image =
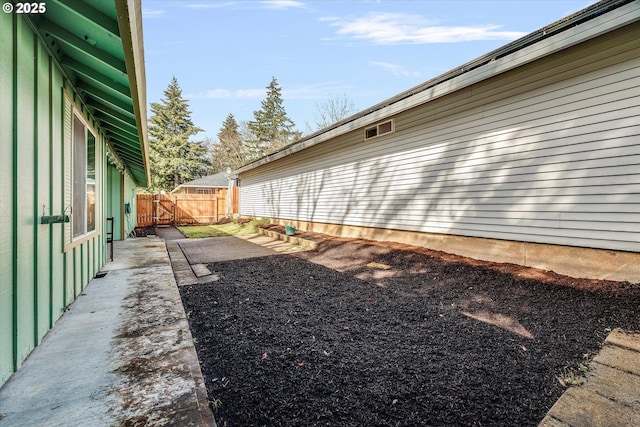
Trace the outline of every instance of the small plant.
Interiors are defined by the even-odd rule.
[[[250,225],[255,228],[257,228],[263,225],[267,225],[271,222],[269,218],[257,218],[250,221]]]
[[[212,402],[211,400],[211,405],[214,412],[217,412],[220,407],[222,406],[222,402],[221,400],[216,398]]]
[[[583,378],[578,374],[574,368],[568,367],[570,368],[564,368],[560,374],[556,376],[556,377],[561,384],[566,387],[573,386],[581,385],[583,382]],[[589,369],[585,365],[581,364],[579,368],[580,372],[587,372],[582,370],[584,366],[587,370]]]
[[[227,218],[214,224],[204,225],[196,225],[182,226],[176,227],[188,238],[197,238],[255,234],[258,228],[271,222],[269,218],[238,217],[240,218],[229,219]]]

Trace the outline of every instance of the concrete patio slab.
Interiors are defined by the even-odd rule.
[[[213,263],[217,262],[258,257],[267,256],[275,254],[274,250],[239,238],[235,236],[223,236],[217,237],[176,240],[185,255],[190,265]]]
[[[167,248],[178,286],[191,285],[201,283],[206,283],[218,280],[218,276],[209,272],[208,265],[217,262],[273,255],[279,253],[290,253],[311,249],[313,245],[292,241],[282,240],[270,235],[264,235],[259,233],[247,235],[186,239],[174,226],[157,227],[158,236],[165,239]]]
[[[0,426],[100,426],[133,425],[159,426],[163,425],[215,426],[188,324],[173,275],[164,240],[154,237],[115,242],[115,261],[107,263],[103,271],[109,271],[105,277],[93,279],[20,368],[0,390]]]

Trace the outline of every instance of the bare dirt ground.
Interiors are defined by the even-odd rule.
[[[568,379],[598,351],[610,329],[638,330],[640,323],[640,284],[576,279],[508,264],[493,264],[408,246],[328,238],[314,251],[216,263],[209,267],[221,280],[207,284],[180,288],[218,426],[536,426],[565,389],[558,377]]]

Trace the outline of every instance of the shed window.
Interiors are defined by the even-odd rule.
[[[73,167],[72,172],[73,176],[72,197],[72,227],[74,239],[95,230],[96,226],[96,175],[95,166],[96,138],[88,129],[82,121],[74,114],[73,121]]]
[[[371,127],[365,129],[365,140],[393,132],[394,128],[393,124],[393,120],[389,120],[384,122],[383,122]]]

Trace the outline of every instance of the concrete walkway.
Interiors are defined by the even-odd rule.
[[[170,425],[191,426],[215,426],[188,324],[172,272],[164,241],[156,236],[115,242],[114,261],[107,264],[102,271],[109,271],[105,277],[93,279],[20,368],[0,390],[0,426],[108,426],[131,425],[160,426]]]
[[[614,330],[608,336],[602,349],[592,362],[586,380],[582,385],[568,388],[548,413],[539,427],[633,427],[640,426],[640,334],[630,334],[620,330]]]
[[[313,243],[300,238],[292,239],[280,239],[274,235],[257,234],[190,239],[185,238],[175,227],[157,227],[158,236],[166,240],[166,244],[177,284],[181,286],[212,282],[218,279],[217,275],[211,273],[207,266],[216,262],[267,256],[279,253],[292,253],[315,247]]]

